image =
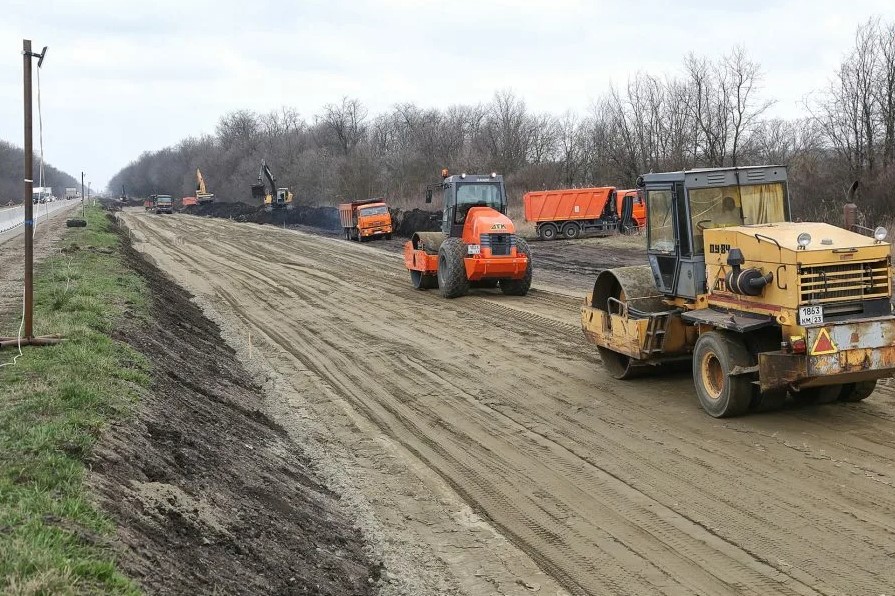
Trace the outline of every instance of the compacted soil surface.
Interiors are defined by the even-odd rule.
[[[346,558],[344,580],[366,581],[379,568],[381,593],[430,594],[649,594],[884,594],[895,585],[895,394],[886,383],[862,403],[796,407],[729,420],[714,420],[699,409],[689,373],[619,382],[610,377],[580,331],[579,306],[598,269],[617,264],[626,248],[598,239],[579,241],[580,259],[543,258],[571,244],[535,243],[535,285],[527,297],[508,297],[495,290],[477,290],[455,301],[412,288],[396,247],[383,242],[361,244],[302,231],[184,215],[155,216],[136,211],[121,214],[137,248],[195,296],[249,370],[263,371],[268,406],[256,415],[238,377],[227,377],[215,358],[227,349],[186,337],[192,353],[169,352],[166,339],[156,349],[173,360],[163,376],[173,395],[187,395],[175,407],[159,406],[145,440],[170,446],[167,457],[137,473],[128,511],[149,511],[145,528],[176,530],[189,519],[188,544],[198,558],[207,548],[224,550],[229,536],[241,536],[247,554],[259,552],[248,532],[269,518],[285,523],[304,514],[283,515],[263,490],[290,477],[265,466],[245,467],[259,450],[281,455],[280,465],[296,465],[288,439],[313,442],[309,452],[328,485],[336,485],[376,556],[367,564],[351,558],[350,533],[324,547],[325,556]],[[233,412],[247,432],[215,451],[218,460],[234,459],[228,487],[199,490],[205,478],[194,472],[195,484],[176,480],[200,457],[195,450],[229,422],[205,416],[196,402]],[[219,498],[226,507],[238,507],[231,527],[202,506]],[[187,336],[203,326],[172,313],[172,335]],[[182,372],[181,360],[203,363],[202,384]],[[149,490],[154,483],[178,485],[188,497]],[[272,581],[288,581],[287,574],[268,571]],[[303,495],[328,493],[313,483]],[[190,564],[174,570],[187,576]],[[296,564],[295,552],[282,563]]]

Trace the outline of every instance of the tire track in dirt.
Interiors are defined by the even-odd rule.
[[[893,542],[892,433],[885,408],[894,405],[890,391],[883,391],[864,404],[788,411],[727,422],[712,420],[697,410],[690,383],[684,376],[627,383],[609,380],[576,328],[578,301],[538,290],[519,300],[484,291],[462,300],[448,301],[410,289],[399,259],[374,248],[293,233],[181,218],[127,217],[133,226],[152,235],[164,257],[204,279],[189,283],[228,292],[238,314],[317,376],[350,406],[426,463],[572,592],[754,593],[869,592],[893,584]],[[172,235],[182,238],[192,257],[173,254]],[[208,245],[202,238],[225,238]]]

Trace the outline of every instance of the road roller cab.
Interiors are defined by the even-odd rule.
[[[404,254],[414,287],[421,289],[439,288],[445,298],[454,298],[466,294],[470,287],[499,287],[507,295],[525,295],[530,288],[532,271],[530,251],[524,239],[517,236],[514,224],[506,214],[507,202],[503,177],[494,173],[487,175],[449,175],[445,169],[442,182],[427,188],[426,202],[431,204],[434,191],[442,191],[442,232],[416,232],[405,245]]]
[[[895,319],[892,315],[890,247],[881,228],[869,237],[822,223],[791,223],[785,169],[781,165],[756,167],[709,169],[643,175],[640,182],[647,204],[648,265],[603,271],[582,308],[582,326],[587,339],[598,346],[603,362],[613,376],[624,379],[678,361],[692,361],[694,384],[702,407],[713,416],[730,416],[781,405],[790,393],[795,399],[816,401],[859,401],[871,394],[877,379],[895,374]]]

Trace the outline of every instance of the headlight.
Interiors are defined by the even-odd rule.
[[[800,247],[804,249],[810,244],[812,239],[810,234],[806,232],[802,232],[804,233],[799,234],[797,238],[797,243]]]
[[[874,237],[877,241],[881,242],[885,240],[888,234],[888,233],[885,227],[879,226],[874,231]]]

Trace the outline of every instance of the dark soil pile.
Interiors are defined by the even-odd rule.
[[[129,264],[146,279],[151,290],[151,320],[127,320],[119,329],[118,338],[133,346],[154,364],[152,392],[144,396],[129,419],[107,432],[95,453],[90,481],[102,507],[118,526],[122,568],[149,593],[194,594],[373,594],[382,569],[367,559],[361,534],[338,505],[338,497],[319,483],[299,445],[294,444],[281,427],[260,410],[260,390],[220,337],[219,330],[190,300],[190,295],[141,258],[121,236]],[[214,204],[210,209],[217,212],[233,204]]]
[[[321,207],[296,204],[292,210],[280,209],[268,212],[261,206],[235,202],[214,202],[206,205],[189,206],[180,210],[186,214],[232,219],[236,221],[280,225],[308,225],[332,231],[341,230],[337,207]]]
[[[441,212],[432,212],[419,209],[415,209],[408,211],[404,211],[397,209],[391,210],[395,234],[404,237],[410,237],[414,232],[423,231],[441,231]]]
[[[190,206],[180,209],[183,213],[200,216],[232,219],[236,221],[286,226],[305,225],[332,232],[338,232],[342,230],[337,207],[296,205],[293,210],[276,210],[268,212],[261,206],[235,202],[215,202],[210,204]],[[395,236],[410,237],[415,231],[437,231],[441,229],[441,213],[415,209],[408,211],[391,209]]]

